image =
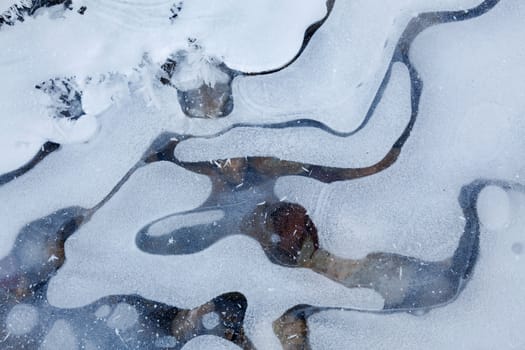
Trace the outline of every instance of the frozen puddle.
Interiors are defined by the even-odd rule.
[[[5,152],[0,163],[0,174],[13,171],[29,161],[46,141],[62,144],[86,142],[95,136],[97,129],[97,115],[117,100],[129,94],[131,83],[138,85],[148,102],[159,105],[153,93],[156,80],[161,73],[160,66],[173,55],[183,51],[199,55],[188,63],[192,68],[193,75],[190,80],[196,80],[198,84],[214,84],[220,73],[208,62],[215,60],[238,72],[261,72],[278,68],[288,63],[301,49],[307,28],[326,17],[327,7],[323,0],[298,0],[278,1],[258,0],[249,4],[236,0],[222,1],[212,6],[201,0],[175,2],[171,1],[82,1],[73,1],[60,15],[48,8],[42,8],[11,26],[3,25],[0,40],[4,53],[0,59],[0,71],[8,83],[2,87],[2,110],[0,146]],[[81,117],[77,120],[64,119],[54,114],[53,109],[57,103],[71,104],[70,95],[53,104],[53,95],[44,94],[34,86],[55,78],[61,79],[72,78],[78,86],[79,96],[86,105]],[[174,77],[176,83],[188,85],[188,77],[182,73]],[[293,15],[295,21],[287,21]],[[35,43],[21,45],[20,42]]]
[[[399,1],[361,1],[336,1],[331,15],[315,36],[301,57],[287,69],[272,75],[241,78],[236,86],[235,92],[239,94],[239,111],[246,113],[254,113],[276,121],[287,121],[292,119],[309,118],[319,121],[338,131],[345,132],[353,131],[361,125],[384,78],[399,40],[411,19],[420,13],[437,11],[465,10],[482,3],[478,0],[456,1],[452,0],[422,1],[405,0]]]
[[[525,321],[522,311],[524,306],[521,296],[525,291],[525,264],[522,253],[511,249],[515,244],[524,240],[523,230],[524,204],[525,196],[521,193],[501,191],[507,196],[513,205],[500,215],[512,218],[509,226],[490,230],[483,225],[485,217],[480,218],[482,222],[480,253],[480,258],[472,278],[461,295],[454,303],[421,316],[405,314],[380,315],[355,312],[328,311],[319,313],[309,318],[308,326],[311,333],[310,340],[313,348],[347,349],[351,347],[374,349],[389,349],[393,347],[403,349],[419,349],[423,341],[428,349],[460,348],[465,349],[489,349],[493,348],[512,349],[521,349],[525,344],[525,339],[517,326]],[[486,194],[478,199],[481,201],[495,200],[503,195],[487,187]],[[496,212],[502,208],[492,206]]]
[[[11,349],[415,349],[524,349],[522,333],[525,247],[524,114],[525,5],[518,0],[346,1],[339,0],[159,1],[39,1],[0,1],[0,72],[4,78],[0,94],[0,348]]]

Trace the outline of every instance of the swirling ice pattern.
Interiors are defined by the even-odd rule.
[[[174,152],[179,145],[198,136],[164,133],[159,135],[137,162],[103,199],[90,208],[72,207],[57,210],[47,216],[27,223],[19,233],[9,254],[0,261],[0,319],[3,327],[0,331],[0,343],[5,349],[37,348],[53,342],[52,335],[58,329],[85,349],[106,348],[181,348],[192,339],[201,335],[214,335],[223,338],[244,349],[256,348],[245,331],[244,318],[249,299],[234,291],[221,295],[206,303],[191,309],[181,309],[135,295],[120,295],[108,296],[81,308],[66,309],[54,307],[47,300],[48,283],[67,260],[65,242],[104,208],[138,170],[158,162],[170,162],[189,171],[209,178],[212,188],[211,193],[202,205],[193,210],[162,215],[137,230],[135,245],[144,252],[157,255],[180,255],[198,253],[230,235],[245,235],[257,241],[271,263],[290,268],[306,268],[348,288],[364,288],[376,291],[385,300],[381,310],[360,310],[353,305],[336,308],[352,312],[388,313],[405,312],[419,314],[453,303],[467,285],[483,252],[480,252],[480,223],[477,205],[479,195],[485,187],[494,186],[504,191],[525,193],[525,187],[522,183],[493,179],[478,179],[464,185],[458,195],[458,200],[465,222],[457,247],[447,258],[439,261],[427,261],[420,258],[385,252],[374,252],[355,260],[338,257],[320,245],[319,236],[323,234],[302,205],[276,196],[274,187],[278,179],[287,176],[299,176],[325,183],[348,181],[373,175],[394,166],[417,121],[423,82],[409,56],[410,45],[424,29],[441,23],[463,21],[483,15],[498,4],[499,0],[487,0],[477,7],[467,11],[428,13],[421,14],[410,21],[398,42],[387,72],[363,121],[357,129],[348,133],[337,131],[317,120],[301,119],[279,123],[236,123],[206,138],[214,138],[240,127],[276,129],[314,127],[341,138],[350,138],[368,124],[389,82],[392,66],[399,62],[407,67],[411,84],[411,117],[403,131],[384,157],[371,166],[355,168],[332,167],[258,156],[212,160],[208,162],[189,162],[178,159]],[[98,12],[111,20],[119,19],[118,25],[127,27],[152,26],[167,19],[159,14],[174,6],[171,1],[158,1],[146,4],[142,1],[95,1],[90,6],[103,8]],[[335,308],[321,305],[295,305],[273,323],[273,329],[284,349],[309,349],[308,318],[315,314]],[[13,172],[0,176],[0,185],[4,185],[31,170],[50,153],[59,148],[58,144],[46,144],[29,164]],[[177,222],[193,215],[198,222],[183,226]],[[303,45],[304,50],[315,30],[322,22],[310,28]],[[136,13],[150,13],[146,21]],[[218,218],[206,221],[207,216],[212,216],[219,212]]]

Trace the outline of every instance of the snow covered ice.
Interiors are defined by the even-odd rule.
[[[525,235],[525,169],[522,158],[525,148],[525,67],[525,5],[519,0],[255,0],[251,1],[147,0],[0,0],[0,312],[0,349],[423,349],[524,349]]]

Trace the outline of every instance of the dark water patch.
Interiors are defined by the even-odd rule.
[[[208,118],[213,119],[227,116],[233,111],[233,100],[231,86],[231,82],[226,83],[215,83],[213,87],[206,84],[201,85],[199,88],[186,91],[178,91],[177,96],[183,112],[189,117],[198,118]]]
[[[210,67],[209,70],[222,77],[221,81],[207,82],[203,81],[199,87],[183,88],[177,84],[175,76],[178,70],[189,68],[184,65],[188,65],[187,51],[180,51],[168,58],[161,66],[160,82],[164,85],[169,86],[177,90],[177,95],[178,101],[184,114],[191,118],[208,118],[213,119],[227,116],[232,112],[234,105],[231,84],[234,77],[239,74],[232,70],[223,63],[215,59],[211,60],[207,63]],[[190,38],[190,51],[200,51],[201,47]]]
[[[83,222],[87,211],[79,206],[59,210],[45,217],[29,223],[20,230],[10,254],[0,260],[0,299],[3,304],[7,303],[24,301],[44,292],[48,281],[63,264],[65,260],[64,243],[77,229]]]
[[[230,341],[243,349],[254,349],[252,343],[245,334],[243,326],[247,302],[241,293],[233,292],[221,295],[204,304],[193,309],[181,309],[134,295],[117,295],[105,297],[83,307],[70,309],[57,308],[50,305],[44,299],[36,300],[26,300],[25,304],[15,303],[3,304],[0,310],[0,321],[4,326],[0,331],[0,342],[2,349],[36,349],[44,344],[54,325],[61,321],[67,325],[79,348],[96,349],[180,349],[193,338],[204,335],[214,335]],[[63,346],[64,335],[57,344],[47,344],[54,348]],[[216,315],[216,322],[211,323],[206,319],[210,315]],[[28,317],[28,311],[34,313],[36,317]]]

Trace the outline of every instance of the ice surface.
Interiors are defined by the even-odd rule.
[[[434,350],[455,348],[462,349],[522,349],[525,345],[525,338],[520,328],[516,326],[525,323],[525,317],[522,311],[525,307],[522,296],[525,291],[525,262],[522,256],[512,253],[511,248],[514,241],[523,241],[525,198],[524,193],[511,193],[513,205],[512,223],[509,227],[490,231],[482,230],[481,237],[480,258],[471,281],[458,299],[453,303],[420,316],[405,314],[384,315],[333,311],[319,313],[309,318],[310,340],[313,348],[348,349],[352,347],[360,349],[420,349],[423,343],[428,350]]]
[[[98,318],[103,318],[108,317],[111,311],[111,307],[108,305],[102,305],[96,310],[95,315]]]
[[[299,303],[324,304],[336,306],[358,305],[365,307],[378,309],[382,307],[382,299],[373,292],[362,290],[350,290],[308,270],[292,269],[277,266],[269,262],[258,243],[248,238],[237,236],[225,238],[201,253],[188,255],[165,257],[153,256],[134,250],[123,256],[110,253],[116,249],[122,252],[130,250],[128,242],[133,241],[133,236],[124,237],[125,231],[115,232],[114,237],[101,243],[100,251],[85,252],[86,241],[106,237],[108,233],[96,235],[97,231],[86,232],[82,229],[73,245],[66,248],[70,254],[67,262],[50,284],[48,297],[51,303],[60,307],[80,306],[91,302],[104,295],[120,293],[139,293],[145,297],[154,296],[156,300],[162,301],[183,307],[193,307],[225,291],[236,290],[242,292],[250,301],[247,313],[246,328],[251,339],[263,349],[278,341],[272,333],[271,323],[288,308]],[[236,255],[225,255],[223,251],[236,251]]]
[[[27,222],[46,216],[59,209],[72,206],[92,207],[105,197],[131,167],[136,163],[147,146],[164,127],[184,128],[183,122],[146,106],[143,100],[136,99],[110,109],[103,113],[100,135],[89,143],[72,145],[48,156],[45,161],[38,165],[29,173],[0,187],[0,222],[2,222],[2,245],[0,245],[0,256],[4,256],[9,251],[18,232]],[[127,136],[129,132],[134,133],[133,137]]]
[[[425,83],[418,118],[410,136],[397,162],[385,171],[363,179],[326,185],[302,178],[284,178],[279,180],[276,187],[277,195],[300,203],[308,209],[321,234],[321,244],[338,255],[349,257],[360,257],[372,251],[387,251],[436,260],[446,257],[454,248],[463,229],[464,221],[457,199],[460,187],[479,177],[496,178],[511,180],[524,176],[520,159],[525,147],[521,133],[525,125],[523,117],[524,105],[523,90],[518,88],[525,71],[517,62],[524,56],[525,50],[517,29],[521,20],[519,14],[523,6],[510,0],[482,17],[470,21],[438,26],[427,30],[418,37],[410,53]],[[480,70],[487,70],[488,74],[479,74]],[[487,38],[506,38],[505,41]]]
[[[160,236],[175,230],[200,224],[211,224],[223,218],[223,212],[219,210],[208,210],[203,212],[185,213],[178,213],[165,218],[158,219],[159,221],[152,223],[148,230],[147,234],[150,236]]]
[[[63,320],[57,320],[51,328],[45,339],[40,347],[40,350],[51,350],[58,349],[71,350],[75,350],[79,348],[77,340],[75,335],[70,325],[67,321]]]
[[[213,336],[203,335],[204,336],[197,337],[187,343],[182,349],[185,350],[197,350],[206,349],[227,350],[237,350],[241,348],[232,343],[221,338]]]
[[[363,167],[370,166],[380,161],[387,153],[406,128],[411,116],[410,95],[410,80],[406,69],[401,63],[396,63],[392,69],[391,77],[383,96],[371,118],[370,122],[361,130],[353,135],[345,137],[333,135],[315,127],[272,129],[248,128],[237,128],[220,136],[209,139],[201,138],[196,138],[181,142],[180,146],[175,150],[175,156],[184,161],[198,161],[242,157],[246,155],[257,156],[267,156],[296,161],[330,166],[349,167]],[[312,141],[319,140],[320,144]]]
[[[127,77],[126,82],[133,80],[132,75],[146,55],[157,68],[174,52],[188,49],[188,40],[197,41],[204,57],[216,57],[232,69],[254,72],[278,68],[291,60],[301,47],[306,28],[311,24],[322,19],[327,11],[324,0],[252,1],[248,4],[237,0],[219,1],[210,6],[203,0],[184,1],[183,7],[174,22],[169,19],[173,1],[86,1],[78,0],[72,5],[76,10],[85,5],[88,9],[83,15],[68,10],[62,18],[56,18],[45,12],[35,17],[28,17],[24,23],[1,29],[0,42],[3,52],[0,62],[0,73],[6,82],[1,88],[2,102],[0,106],[0,147],[3,151],[0,160],[0,174],[11,171],[28,162],[46,141],[61,143],[82,143],[93,137],[97,129],[96,114],[89,114],[77,121],[59,122],[48,114],[49,101],[33,86],[52,78],[75,77],[82,88],[87,78],[97,78],[102,74],[118,73]],[[109,100],[114,97],[115,90],[102,87],[102,92],[87,88],[83,97],[88,101],[87,111],[96,113],[106,108]],[[294,22],[285,21],[293,12]],[[31,42],[25,46],[19,42]]]
[[[109,327],[114,328],[119,331],[121,330],[125,330],[133,326],[137,322],[138,318],[138,313],[136,309],[131,305],[124,303],[119,303],[115,308],[109,317],[106,322]]]
[[[519,0],[505,0],[480,18],[432,27],[419,34],[408,52],[396,45],[411,18],[425,11],[458,10],[475,7],[481,0],[391,1],[336,1],[334,9],[295,62],[281,71],[265,75],[241,75],[234,78],[235,108],[230,116],[217,120],[196,120],[185,117],[177,101],[177,90],[160,84],[161,64],[181,51],[190,62],[176,73],[172,82],[181,91],[202,84],[224,83],[233,77],[214,70],[221,61],[232,68],[251,72],[278,68],[290,61],[299,50],[307,27],[327,14],[325,1],[224,1],[211,4],[202,0],[184,1],[179,10],[173,1],[87,1],[85,14],[76,13],[83,1],[73,1],[74,11],[40,10],[37,15],[0,29],[0,72],[7,82],[0,87],[0,175],[29,161],[48,140],[64,145],[25,174],[0,186],[1,290],[10,298],[1,309],[0,343],[27,336],[43,342],[42,349],[96,348],[106,340],[84,334],[137,337],[136,330],[152,330],[143,325],[145,308],[125,296],[136,295],[187,310],[181,325],[196,324],[195,333],[209,334],[224,323],[222,315],[206,303],[221,294],[236,291],[246,297],[247,308],[242,330],[258,349],[281,348],[273,323],[287,310],[299,304],[381,310],[385,300],[371,289],[349,288],[307,268],[284,266],[269,259],[261,237],[249,237],[237,220],[252,209],[247,203],[265,207],[267,199],[303,205],[318,231],[320,247],[342,258],[359,259],[375,251],[436,261],[451,257],[467,225],[458,196],[462,187],[478,179],[499,179],[481,191],[473,210],[481,225],[480,251],[470,280],[465,280],[458,298],[421,316],[348,311],[326,311],[307,317],[311,348],[420,349],[423,341],[429,349],[522,349],[525,345],[519,326],[523,321],[525,275],[523,269],[525,196],[519,183],[525,175],[521,160],[525,147],[523,138],[525,99],[523,88],[525,52],[523,22],[525,7]],[[15,262],[37,268],[51,252],[24,237],[29,224],[58,210],[73,206],[82,208],[87,220],[65,243],[65,263],[37,295],[26,295],[10,285]],[[159,251],[142,251],[136,234],[149,223],[148,235],[159,238],[171,231],[222,222],[225,237],[192,254],[166,255]],[[287,164],[278,159],[344,168],[373,166],[394,147],[400,154],[388,168],[357,180],[320,183],[308,175],[278,177]],[[81,95],[82,116],[77,120],[51,117],[58,101],[33,87],[50,79],[74,77]],[[167,130],[183,135],[174,152],[149,157],[148,163],[163,157],[172,161],[145,165],[140,159],[155,137]],[[238,348],[233,343],[207,334],[189,341],[184,348]],[[152,339],[158,347],[180,346],[173,327]],[[266,232],[274,246],[286,240],[276,233]],[[53,275],[43,263],[40,281]],[[229,168],[217,159],[237,158]],[[268,163],[253,156],[274,156]],[[18,234],[15,253],[8,255]],[[430,16],[421,22],[444,19]],[[297,119],[301,122],[269,125]],[[421,102],[417,100],[421,79]]]
[[[25,334],[29,332],[37,325],[39,316],[38,311],[35,307],[25,304],[20,304],[13,307],[10,311],[7,317],[5,326],[9,332],[15,335],[21,335]]]
[[[220,316],[216,314],[218,313],[212,312],[203,316],[202,322],[203,322],[204,327],[208,329],[212,329],[218,325],[220,321],[219,317]]]
[[[488,230],[502,230],[510,224],[510,217],[512,212],[511,208],[510,199],[507,193],[500,188],[495,186],[491,186],[484,189],[480,194],[477,204],[478,213],[480,221]]]
[[[388,68],[398,40],[410,19],[419,13],[433,11],[467,9],[480,4],[479,0],[456,1],[452,0],[423,1],[405,0],[400,1],[366,0],[358,1],[336,1],[332,13],[312,39],[309,45],[299,59],[287,69],[269,76],[246,77],[239,79],[234,89],[239,112],[253,114],[275,121],[285,121],[298,118],[308,118],[320,121],[339,131],[353,131],[361,124],[369,109]]]

